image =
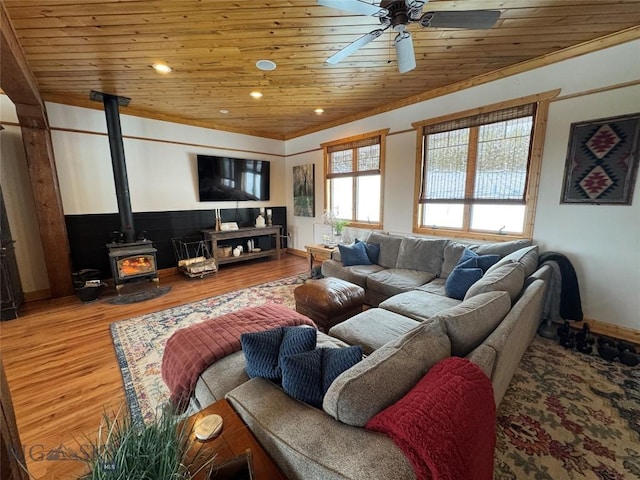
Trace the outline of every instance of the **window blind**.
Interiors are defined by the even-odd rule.
[[[380,146],[381,140],[380,136],[373,136],[342,144],[329,146],[327,148],[327,152],[329,157],[327,179],[349,176],[374,175],[381,173],[380,166]]]

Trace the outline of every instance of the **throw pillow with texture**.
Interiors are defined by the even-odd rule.
[[[372,264],[377,264],[379,259],[380,251],[380,244],[369,243],[356,239],[354,243],[360,243],[358,242],[364,243],[366,253],[368,257]]]
[[[366,252],[365,247],[363,242],[359,242],[349,245],[338,245],[343,265],[345,266],[362,265],[370,265],[372,264]]]
[[[246,361],[246,373],[251,378],[258,377],[280,382],[282,376],[281,367],[282,360],[285,356],[315,349],[317,336],[315,329],[306,327],[280,327],[263,331],[242,334],[240,339],[242,348]]]
[[[341,373],[350,368],[362,359],[362,350],[360,346],[353,346],[345,348],[320,348],[310,351],[284,357],[282,364],[282,385],[284,392],[296,399],[309,404],[317,408],[321,408],[325,393],[333,382]]]

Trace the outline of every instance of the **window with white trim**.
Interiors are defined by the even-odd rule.
[[[369,228],[382,228],[382,198],[384,171],[385,138],[388,130],[379,131],[322,144],[324,152],[326,185],[325,194],[325,208],[331,212],[336,218],[346,220],[353,226],[361,226]]]
[[[417,170],[419,189],[417,198],[415,231],[434,234],[439,230],[458,231],[471,236],[492,235],[531,236],[530,225],[532,221],[537,184],[531,181],[532,165],[537,179],[539,172],[539,158],[534,158],[534,147],[535,133],[538,123],[538,101],[435,122],[416,124],[421,139],[419,164]]]

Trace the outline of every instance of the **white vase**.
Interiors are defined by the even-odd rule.
[[[255,227],[265,227],[266,225],[266,223],[264,217],[263,218],[262,214],[259,214],[256,219]]]

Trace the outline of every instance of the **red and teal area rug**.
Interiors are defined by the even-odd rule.
[[[567,350],[552,341],[536,337],[523,358],[498,411],[497,444],[495,455],[494,478],[501,480],[531,479],[540,480],[622,480],[640,478],[640,366],[632,367]],[[135,420],[152,419],[168,398],[168,391],[161,378],[160,368],[163,349],[168,338],[177,329],[242,308],[272,302],[294,307],[293,289],[306,279],[303,275],[252,287],[239,291],[111,324],[113,339],[122,372],[128,403]]]

